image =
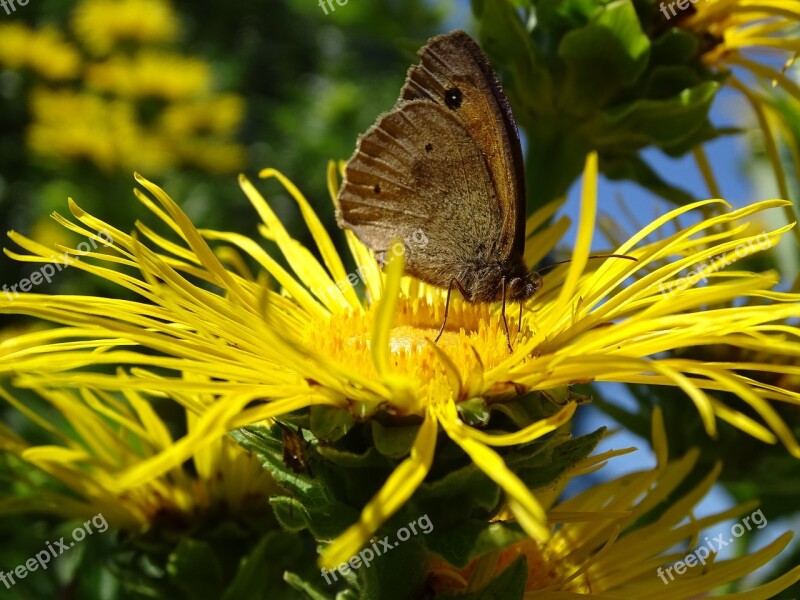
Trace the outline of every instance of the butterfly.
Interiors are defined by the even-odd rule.
[[[521,318],[523,304],[542,288],[542,276],[524,264],[526,193],[523,159],[518,131],[509,104],[494,70],[478,44],[466,32],[458,30],[431,38],[419,51],[420,64],[411,66],[395,106],[358,138],[356,150],[345,166],[344,178],[337,199],[337,220],[340,227],[349,229],[381,259],[396,240],[408,239],[413,232],[421,230],[429,242],[423,246],[404,246],[405,272],[428,284],[447,289],[444,318],[435,340],[440,339],[447,320],[451,294],[455,287],[468,302],[502,302],[501,315],[508,349],[513,350],[505,311],[507,301],[519,302]]]

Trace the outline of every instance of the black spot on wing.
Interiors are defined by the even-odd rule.
[[[462,103],[463,99],[463,95],[460,89],[456,87],[445,90],[445,103],[447,107],[454,110],[460,107]]]

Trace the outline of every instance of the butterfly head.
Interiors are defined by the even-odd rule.
[[[524,271],[519,273],[515,273],[509,280],[507,286],[507,298],[511,301],[524,301],[534,296],[542,288],[542,277],[535,271]]]

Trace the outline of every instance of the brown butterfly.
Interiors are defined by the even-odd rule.
[[[420,64],[411,66],[397,103],[358,139],[356,151],[345,167],[345,176],[338,196],[337,221],[341,227],[348,228],[379,256],[384,255],[394,240],[407,239],[416,231],[422,230],[429,241],[424,247],[407,246],[404,253],[406,273],[432,285],[447,289],[444,318],[435,341],[444,331],[452,288],[457,287],[467,302],[502,302],[501,314],[509,351],[511,344],[505,313],[506,300],[524,303],[542,288],[542,276],[527,269],[523,260],[525,237],[526,195],[521,144],[509,103],[489,62],[478,44],[466,32],[458,30],[431,38],[419,52]]]

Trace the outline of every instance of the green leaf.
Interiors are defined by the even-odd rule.
[[[538,454],[535,460],[518,465],[512,459],[508,459],[509,467],[513,465],[519,467],[517,473],[529,489],[537,489],[553,485],[564,473],[589,456],[606,434],[606,427],[601,427],[595,432],[565,441],[551,448],[546,452]]]
[[[626,179],[635,181],[647,189],[665,199],[678,205],[684,205],[695,201],[694,197],[687,192],[666,182],[638,156],[631,156],[614,160],[602,160],[601,169],[604,174],[611,179],[621,180]]]
[[[375,448],[371,447],[361,454],[337,448],[324,446],[317,447],[318,453],[326,460],[338,466],[348,469],[356,469],[387,468],[391,466],[391,461],[386,457],[381,455]]]
[[[648,99],[663,100],[669,100],[681,94],[686,90],[693,88],[703,83],[700,77],[694,69],[684,66],[675,66],[671,65],[656,67],[650,70],[644,88],[644,94]]]
[[[585,25],[595,18],[602,9],[602,4],[596,0],[537,0],[535,9],[537,26],[558,38],[562,37],[565,32]]]
[[[676,65],[687,64],[695,58],[698,50],[699,44],[697,38],[689,32],[680,28],[670,28],[652,42],[651,57],[651,64],[656,65]]]
[[[349,411],[322,405],[313,405],[310,410],[310,429],[316,438],[329,442],[334,442],[342,437],[352,428],[356,421]]]
[[[316,539],[332,539],[340,534],[348,527],[357,521],[360,515],[360,507],[359,509],[340,502],[332,502],[325,507],[307,510],[308,524],[309,529]]]
[[[376,450],[381,454],[391,458],[398,459],[409,455],[412,446],[419,430],[419,425],[401,426],[393,426],[385,427],[375,420],[371,421],[372,429],[372,435]]]
[[[651,143],[662,147],[676,144],[690,138],[707,123],[708,112],[719,88],[719,83],[712,81],[706,81],[667,100],[652,100],[644,99],[604,112],[597,133],[598,145],[620,144],[623,140],[619,139],[619,132],[625,132],[628,136],[626,143],[642,147]]]
[[[505,88],[515,109],[519,110],[524,106],[529,110],[551,113],[554,108],[554,90],[553,81],[543,58],[539,53],[519,17],[518,9],[508,0],[472,0],[472,9],[477,19],[478,32],[482,47],[493,59],[493,63],[501,73],[507,75]]]
[[[318,590],[317,587],[306,581],[294,573],[286,572],[284,575],[284,580],[293,588],[303,593],[311,600],[333,600],[334,596],[330,594],[326,594]]]
[[[691,151],[694,147],[723,136],[743,134],[743,130],[735,127],[716,127],[706,121],[700,128],[693,133],[692,137],[680,141],[671,145],[665,145],[662,149],[668,155],[674,157],[679,157]]]
[[[484,521],[469,520],[461,523],[454,527],[444,531],[438,530],[431,535],[427,536],[425,540],[428,549],[441,557],[456,568],[463,568],[474,559],[490,552],[502,550],[513,544],[527,539],[527,535],[516,526],[512,527],[502,523],[488,523]]]
[[[553,415],[562,409],[567,399],[571,398],[569,389],[565,386],[560,389],[552,389],[545,392],[532,392],[507,402],[493,403],[489,409],[505,414],[518,428],[527,427],[533,423]]]
[[[368,566],[362,563],[356,572],[361,584],[361,598],[380,598],[380,600],[406,600],[420,597],[423,591],[427,568],[427,559],[422,544],[414,538],[403,542],[395,542],[396,546],[390,551],[385,551]]]
[[[241,446],[257,455],[279,452],[282,450],[282,444],[280,440],[275,438],[270,429],[262,425],[245,427],[238,430],[234,430],[230,434]]]
[[[285,496],[273,496],[269,501],[281,526],[288,531],[299,531],[308,527],[309,523],[305,513],[305,507],[297,499]]]
[[[515,560],[486,586],[478,591],[465,594],[446,594],[437,596],[437,600],[523,600],[528,573],[527,561],[524,555],[521,555]]]
[[[558,54],[564,62],[565,76],[560,103],[563,108],[577,115],[586,115],[606,105],[624,89],[633,85],[647,67],[650,45],[649,39],[642,30],[635,10],[630,0],[618,0],[606,6],[598,15],[595,21],[565,34],[558,48]]]
[[[186,538],[182,538],[175,549],[170,555],[167,565],[167,572],[174,583],[186,592],[188,598],[199,600],[218,600],[221,596],[223,589],[223,573],[212,548],[208,543]]]
[[[283,448],[280,430],[277,426],[272,430],[263,426],[249,426],[230,433],[242,446],[256,454],[261,461],[263,466],[281,486],[287,490],[306,507],[326,506],[330,502],[330,497],[324,481],[321,477],[313,477],[308,473],[297,473],[283,462]],[[320,446],[309,448],[309,452],[316,453]]]
[[[459,499],[463,507],[478,506],[488,511],[496,507],[500,499],[499,487],[484,473],[471,463],[463,467],[447,473],[436,481],[423,483],[417,491],[420,502],[434,500],[441,504],[445,500],[452,500]],[[452,511],[455,507],[447,509]]]
[[[461,419],[470,426],[483,426],[488,423],[491,413],[487,406],[484,398],[477,397],[457,404],[457,408]]]
[[[248,600],[262,597],[268,585],[278,580],[284,565],[290,564],[300,558],[301,550],[301,545],[294,537],[285,532],[271,532],[264,536],[249,555],[242,559],[238,570],[232,582],[225,591],[222,600]]]

